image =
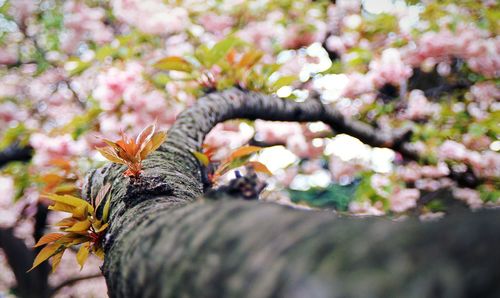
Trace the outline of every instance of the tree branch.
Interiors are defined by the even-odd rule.
[[[20,147],[17,143],[8,147],[2,151],[0,151],[0,168],[13,161],[23,161],[25,162],[30,160],[32,156],[33,152],[32,148],[28,146],[24,147]]]
[[[8,262],[15,276],[17,284],[15,290],[17,295],[24,298],[49,297],[48,292],[48,264],[45,263],[36,268],[28,273],[26,272],[31,266],[36,254],[35,250],[28,248],[22,239],[17,238],[14,234],[13,228],[0,228],[0,247],[5,253]]]
[[[94,273],[96,274],[92,274],[83,276],[79,276],[65,280],[51,289],[51,296],[54,295],[63,288],[67,286],[70,286],[80,281],[101,277],[102,277],[102,274],[100,273]]]
[[[325,121],[338,131],[354,133],[367,142],[388,146],[396,144],[391,136],[375,134],[373,129],[360,124],[349,126],[347,121],[316,101],[308,101],[301,104],[251,92],[230,90],[207,95],[179,116],[165,143],[144,162],[144,172],[139,180],[123,178],[124,166],[109,165],[88,174],[82,193],[87,198],[95,196],[104,183],[112,183],[110,225],[105,246],[106,255],[102,270],[106,278],[110,297],[167,297],[190,296],[221,297],[274,297],[278,296],[359,297],[369,294],[377,297],[440,296],[493,297],[500,294],[497,281],[500,277],[500,247],[498,211],[452,215],[439,222],[423,224],[415,220],[395,223],[384,219],[335,218],[331,213],[295,210],[274,204],[236,200],[201,200],[203,189],[199,164],[191,152],[200,150],[204,137],[217,123],[236,118],[294,121]]]

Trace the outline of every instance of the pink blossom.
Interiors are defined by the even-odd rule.
[[[439,158],[443,159],[451,159],[460,161],[464,159],[466,159],[465,158],[467,154],[467,150],[463,144],[455,142],[456,141],[446,140],[438,149],[438,154]]]
[[[500,177],[500,153],[488,150],[480,154],[476,152],[472,152],[476,155],[470,154],[467,156],[466,161],[473,167],[474,173],[480,177],[484,177],[495,178]]]
[[[454,188],[453,191],[453,196],[458,199],[463,201],[473,210],[481,208],[483,206],[483,202],[480,198],[480,196],[479,192],[473,189],[467,188]]]
[[[390,206],[390,210],[396,212],[403,212],[409,209],[416,207],[416,203],[420,196],[420,191],[417,189],[401,189],[395,191],[389,198]]]
[[[306,47],[313,43],[317,41],[321,41],[324,37],[325,33],[324,28],[324,23],[320,22],[314,22],[315,29],[311,29],[302,25],[296,24],[289,25],[286,29],[285,38],[283,42],[283,47],[289,49],[298,49],[302,47]],[[311,23],[307,24],[310,25]]]
[[[462,136],[462,143],[468,148],[472,150],[480,151],[487,150],[492,142],[491,138],[485,135],[479,135],[479,136],[468,133]]]
[[[288,138],[286,142],[286,147],[293,153],[298,156],[302,158],[312,158],[317,157],[322,154],[324,150],[324,146],[314,146],[311,141],[308,141],[303,134],[297,134]]]
[[[340,9],[348,13],[359,13],[361,9],[361,1],[359,0],[337,0],[336,2],[336,6]]]
[[[346,45],[345,47],[343,40],[338,36],[332,35],[328,37],[326,41],[326,47],[329,51],[334,52],[338,55],[340,56],[345,53],[346,49]]]
[[[68,158],[79,156],[86,150],[86,146],[83,140],[76,141],[68,134],[51,137],[41,133],[33,133],[30,138],[30,145],[34,148],[36,153],[33,159],[34,164],[41,166],[50,166],[50,162],[52,159],[69,157]]]
[[[421,178],[421,170],[419,165],[415,162],[411,162],[408,164],[403,166],[399,166],[396,168],[396,172],[399,178],[400,177],[403,181],[408,182],[414,182],[419,179]]]
[[[494,82],[486,82],[476,83],[470,88],[470,92],[474,100],[477,101],[482,109],[486,109],[494,102],[500,100],[500,90]]]
[[[422,90],[415,89],[410,92],[408,100],[406,109],[401,116],[405,119],[418,120],[422,120],[426,119],[431,115],[439,111],[440,106],[429,102],[424,94]]]
[[[0,49],[0,64],[8,65],[13,64],[17,61],[17,53],[15,48],[13,47],[3,47],[1,48]]]
[[[96,88],[93,93],[93,96],[100,102],[101,106],[104,110],[113,110],[126,93],[129,100],[137,89],[141,88],[143,67],[139,64],[135,62],[129,62],[123,70],[113,67],[107,71],[98,75]]]
[[[390,48],[383,51],[381,58],[373,60],[370,64],[370,70],[369,74],[371,75],[374,85],[379,88],[386,84],[390,84],[394,86],[399,86],[409,78],[412,74],[412,68],[404,63],[401,59],[400,52],[394,48]]]
[[[236,121],[232,123],[221,123],[215,126],[206,137],[204,143],[212,147],[217,148],[217,150],[213,157],[215,161],[216,160],[220,160],[229,156],[230,152],[235,149],[240,147],[248,142],[253,135],[253,131],[249,130],[242,130]]]
[[[332,178],[332,180],[338,183],[342,184],[346,184],[351,183],[362,170],[366,169],[366,166],[359,161],[351,161],[347,162],[342,160],[334,155],[329,157],[329,168]]]
[[[427,222],[439,220],[445,216],[445,213],[443,212],[427,212],[420,215],[419,214],[419,219],[422,221]]]
[[[2,194],[0,197],[0,226],[5,226],[9,225],[16,220],[17,214],[11,210],[12,208],[12,204],[14,203],[15,189],[14,181],[13,177],[7,176],[0,176],[0,193]]]
[[[349,211],[358,216],[381,216],[385,214],[382,203],[378,201],[374,204],[372,204],[368,201],[359,202],[355,201],[354,201],[350,203],[349,204]]]
[[[232,17],[228,15],[219,15],[211,12],[202,14],[198,20],[200,24],[204,27],[204,29],[217,35],[222,35],[228,31],[233,25],[234,21]]]
[[[260,141],[264,141],[271,144],[276,143],[286,143],[286,140],[294,135],[298,135],[302,134],[302,128],[299,123],[287,122],[275,122],[260,120],[256,120],[254,125],[256,132],[256,138]]]
[[[459,24],[454,33],[447,28],[442,28],[439,32],[429,31],[423,33],[417,43],[416,47],[408,50],[405,56],[405,60],[413,66],[417,66],[427,61],[433,64],[444,62],[449,63],[452,58],[460,58],[465,59],[471,69],[489,78],[497,77],[500,64],[500,37],[488,38],[488,33],[470,24]]]
[[[193,43],[189,42],[187,34],[183,33],[173,35],[167,38],[165,42],[165,49],[168,54],[168,55],[175,56],[183,56],[188,53],[192,53],[194,50]]]
[[[10,4],[10,12],[14,17],[18,23],[22,24],[26,24],[26,20],[36,9],[36,2],[32,0],[15,0],[17,1],[12,1],[8,4]]]
[[[445,162],[441,162],[436,166],[424,166],[421,168],[421,172],[422,176],[429,178],[434,178],[434,179],[447,176],[449,175],[450,171],[448,167]]]
[[[28,114],[26,110],[22,109],[17,105],[14,103],[10,102],[0,103],[0,125],[5,128],[5,127],[16,122],[23,121],[27,118]]]
[[[374,86],[371,79],[366,75],[357,72],[353,72],[355,73],[348,74],[348,82],[342,92],[342,96],[350,98],[355,98],[365,93],[370,92],[374,90]]]
[[[383,197],[388,197],[389,195],[387,188],[391,183],[390,179],[386,176],[381,174],[375,173],[377,174],[372,175],[370,180],[370,184],[377,194]]]
[[[187,27],[190,22],[188,13],[186,9],[182,7],[173,7],[166,4],[160,0],[114,0],[111,2],[113,11],[118,18],[124,22],[133,26],[146,33],[153,34],[169,34],[179,32]]]
[[[282,25],[277,22],[277,19],[281,18],[283,14],[269,14],[266,20],[257,22],[250,22],[242,29],[236,35],[245,41],[246,41],[252,44],[258,48],[266,52],[271,53],[273,52],[273,43],[280,43],[283,41],[285,33],[285,29]]]
[[[92,8],[88,6],[83,2],[67,1],[64,5],[65,18],[64,19],[64,24],[67,31],[62,38],[62,43],[61,47],[67,52],[71,52],[75,51],[79,43],[84,40],[92,40],[99,44],[102,44],[111,41],[113,38],[113,31],[103,23],[105,16],[105,12],[103,8],[98,7]]]

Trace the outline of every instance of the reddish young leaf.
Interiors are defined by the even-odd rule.
[[[43,236],[42,236],[34,246],[34,247],[38,247],[57,240],[64,236],[64,234],[60,233],[51,233]]]

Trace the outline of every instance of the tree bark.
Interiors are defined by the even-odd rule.
[[[200,151],[204,137],[217,123],[236,118],[294,121],[324,121],[336,131],[348,133],[377,146],[395,147],[409,155],[414,153],[393,136],[378,134],[366,125],[348,122],[315,99],[298,103],[256,93],[233,89],[204,96],[192,107],[181,114],[169,132],[167,141],[144,162],[144,173],[137,181],[123,177],[124,166],[109,165],[88,174],[82,193],[86,199],[95,196],[102,185],[112,182],[110,227],[105,244],[106,255],[102,270],[106,278],[110,297],[432,297],[494,297],[500,295],[498,283],[500,276],[500,245],[498,211],[455,214],[435,223],[421,223],[413,219],[397,223],[384,218],[340,218],[329,212],[295,210],[275,204],[228,199],[214,200],[204,199],[199,163],[191,152]]]

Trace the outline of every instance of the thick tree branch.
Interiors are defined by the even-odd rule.
[[[15,291],[18,296],[24,298],[49,297],[48,274],[48,264],[43,264],[28,273],[26,272],[31,266],[37,252],[38,252],[27,247],[23,240],[16,237],[12,228],[0,228],[0,247],[4,252],[7,258],[7,260],[16,278],[16,286]]]
[[[0,151],[0,168],[13,161],[28,161],[31,159],[33,152],[32,148],[28,146],[23,147],[18,145],[19,144],[15,144],[8,147],[2,151]]]
[[[353,133],[375,144],[391,146],[391,136],[370,135],[373,130],[362,125],[353,127],[315,100],[300,104],[254,93],[231,90],[212,94],[201,99],[191,108],[182,113],[169,132],[168,140],[144,164],[144,173],[138,181],[123,177],[124,167],[112,164],[89,173],[83,191],[85,197],[95,196],[102,185],[108,182],[112,183],[110,230],[106,238],[103,270],[111,297],[176,297],[180,296],[227,297],[305,297],[357,297],[369,295],[376,297],[494,297],[500,293],[497,282],[500,277],[500,247],[498,210],[478,214],[466,213],[450,216],[439,222],[423,224],[413,220],[397,223],[382,219],[336,218],[329,212],[305,212],[267,203],[232,200],[202,200],[202,185],[199,164],[191,152],[200,150],[204,137],[217,123],[236,118],[294,121],[326,121],[338,131]]]

